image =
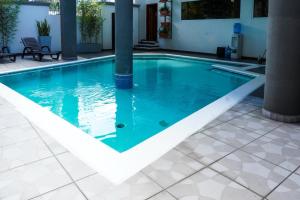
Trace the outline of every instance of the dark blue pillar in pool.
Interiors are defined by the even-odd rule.
[[[62,59],[67,60],[76,60],[77,58],[77,41],[76,14],[76,0],[60,0],[60,9],[61,29],[61,41],[62,55]]]
[[[115,29],[116,33],[115,34],[116,48],[115,52],[116,56],[115,61],[116,66],[115,71],[115,83],[117,88],[122,89],[129,89],[133,87],[133,29],[133,0],[116,0],[115,5],[115,14],[116,18]]]

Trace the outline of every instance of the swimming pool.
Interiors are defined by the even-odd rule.
[[[147,143],[153,136],[164,134],[181,121],[224,96],[256,78],[250,75],[236,73],[213,67],[219,61],[213,61],[172,56],[155,56],[137,56],[134,60],[134,88],[130,90],[117,90],[114,85],[113,77],[114,69],[114,62],[113,57],[64,65],[58,65],[51,67],[6,74],[0,76],[0,82],[39,105],[82,130],[86,135],[90,136],[121,154],[130,153],[133,148],[137,149]],[[193,126],[197,126],[197,122],[191,120]],[[72,140],[72,133],[67,140]],[[161,141],[156,141],[156,144],[160,144]]]

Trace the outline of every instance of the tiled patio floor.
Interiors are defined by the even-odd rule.
[[[86,199],[97,200],[174,200],[178,199],[183,200],[300,200],[300,125],[294,124],[285,124],[265,119],[260,112],[262,100],[257,98],[249,97],[248,98],[186,140],[160,159],[121,185],[115,186],[88,167],[14,109],[9,103],[0,98],[0,200],[25,200],[29,199],[42,200],[82,200]]]
[[[0,72],[6,72],[14,70],[22,69],[31,68],[35,66],[41,66],[63,62],[62,60],[57,61],[48,59],[47,58],[42,61],[44,62],[40,62],[34,61],[30,58],[21,59],[20,57],[17,57],[17,59],[15,63],[9,62],[6,60],[0,60]]]

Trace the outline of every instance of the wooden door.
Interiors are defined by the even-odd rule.
[[[146,35],[146,39],[150,41],[157,41],[157,33],[158,35],[157,26],[158,26],[157,24],[158,18],[157,20],[158,9],[158,5],[156,4],[149,4],[147,5],[146,20],[146,29],[147,33]]]

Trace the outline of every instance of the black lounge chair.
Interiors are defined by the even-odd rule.
[[[38,41],[34,38],[30,37],[25,37],[27,38],[21,38],[22,42],[24,46],[23,54],[22,55],[22,60],[25,56],[26,55],[32,55],[34,60],[37,58],[38,61],[42,61],[43,57],[46,56],[50,56],[52,59],[57,60],[58,60],[61,53],[60,51],[55,51],[55,52],[50,50],[50,47],[46,46],[41,46]]]
[[[16,58],[17,54],[9,53],[9,51],[8,47],[2,47],[4,48],[0,49],[0,59],[7,58],[9,58],[10,61],[15,62],[16,60]]]

